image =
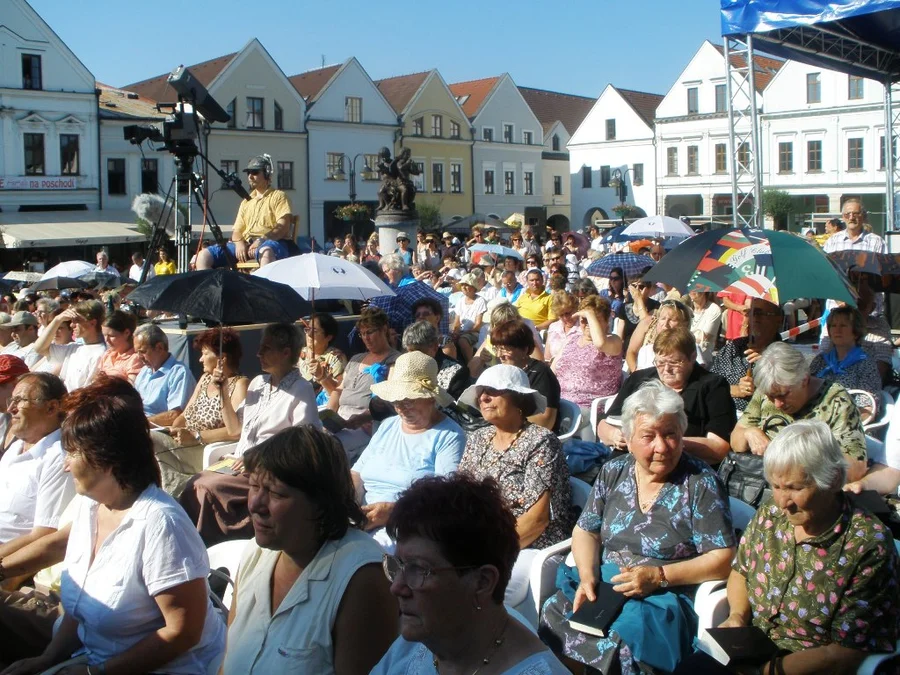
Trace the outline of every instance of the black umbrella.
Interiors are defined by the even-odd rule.
[[[79,280],[84,282],[89,287],[101,290],[115,288],[122,285],[122,279],[119,275],[96,271],[92,271],[78,277]]]
[[[87,287],[87,283],[77,279],[66,277],[54,277],[42,280],[30,287],[31,291],[51,290],[76,289],[82,289]]]

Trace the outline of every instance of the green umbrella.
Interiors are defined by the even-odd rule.
[[[687,292],[692,291],[710,292],[736,291],[767,300],[779,305],[794,298],[827,298],[846,302],[855,306],[855,299],[847,276],[819,249],[805,239],[786,232],[743,228],[727,228],[708,231],[685,240],[662,258],[653,269],[644,276],[644,281],[660,281]]]

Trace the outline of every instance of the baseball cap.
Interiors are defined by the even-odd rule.
[[[444,231],[442,235],[442,239],[453,239],[453,235],[449,232]]]
[[[399,241],[404,240],[409,241],[409,236],[402,232],[397,235],[396,240],[397,241]]]
[[[252,158],[248,163],[246,168],[242,171],[246,173],[252,171],[269,171],[270,167],[268,159],[263,154]]]
[[[29,312],[25,311],[18,311],[13,315],[11,321],[5,325],[9,327],[28,326],[37,326],[38,322],[37,318]]]
[[[22,359],[16,356],[7,354],[0,354],[0,384],[4,384],[28,372],[29,368]]]

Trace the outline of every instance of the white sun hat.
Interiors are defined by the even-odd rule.
[[[386,401],[391,402],[413,399],[434,399],[442,408],[453,404],[453,398],[437,384],[438,367],[436,361],[429,356],[420,352],[409,352],[398,357],[391,369],[386,381],[372,385],[371,390],[374,395]]]
[[[532,397],[536,407],[535,414],[543,413],[546,409],[547,403],[546,397],[534,389],[530,387],[527,375],[522,369],[512,365],[500,364],[484,370],[477,380],[475,384],[467,388],[459,398],[459,402],[478,409],[478,400],[484,387],[500,391],[509,391]]]

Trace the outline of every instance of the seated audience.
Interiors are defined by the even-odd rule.
[[[748,335],[728,340],[715,356],[710,371],[727,379],[737,412],[744,412],[755,390],[753,380],[752,367],[769,345],[780,340],[779,332],[783,321],[783,315],[780,307],[761,299],[753,298],[750,302],[748,312],[749,322]]]
[[[895,407],[885,435],[885,440],[883,444],[867,444],[867,458],[869,465],[866,474],[858,480],[849,483],[844,486],[844,490],[860,493],[865,490],[872,490],[884,495],[896,495],[900,486],[900,408]]]
[[[61,624],[42,655],[14,664],[7,673],[41,673],[77,655],[78,659],[63,672],[132,672],[138,663],[140,672],[203,673],[219,658],[224,646],[225,626],[210,600],[206,578],[210,570],[206,550],[183,511],[159,487],[159,474],[140,397],[126,380],[101,375],[96,382],[66,399],[67,414],[62,431],[67,466],[79,495],[68,540],[60,594],[64,612]]]
[[[567,338],[570,334],[581,335],[581,328],[579,320],[573,316],[578,309],[579,300],[573,295],[565,291],[556,291],[551,296],[551,309],[557,318],[547,329],[544,352],[544,359],[551,364],[558,357]]]
[[[443,309],[438,301],[433,298],[427,297],[416,300],[412,306],[412,317],[414,321],[427,321],[433,325],[437,329],[440,334],[440,327],[443,316]],[[447,335],[440,335],[440,342],[441,351],[450,358],[458,362],[458,351],[456,346],[452,340]]]
[[[690,329],[692,317],[690,309],[678,300],[667,299],[661,302],[658,309],[645,316],[636,327],[627,346],[625,357],[630,372],[644,369],[652,366],[655,356],[653,345],[656,336],[662,331],[679,327]]]
[[[517,525],[497,484],[491,480],[478,481],[460,473],[447,477],[437,476],[418,480],[399,497],[388,523],[388,533],[397,540],[396,555],[384,556],[384,571],[400,604],[400,635],[371,673],[377,675],[435,672],[474,673],[489,665],[490,672],[508,675],[563,675],[568,673],[527,626],[509,614],[502,603],[518,549]]]
[[[305,345],[301,351],[300,359],[298,364],[301,376],[312,383],[317,395],[317,405],[326,405],[331,394],[340,382],[348,358],[336,347],[331,344],[337,338],[339,331],[338,321],[329,313],[317,313],[304,322]],[[327,389],[321,380],[327,372],[327,383],[334,386],[331,390]]]
[[[69,394],[89,383],[95,372],[98,364],[107,349],[102,337],[102,324],[105,317],[105,310],[103,304],[96,300],[82,300],[55,317],[44,332],[35,342],[34,351],[43,356],[47,357],[51,367],[59,367],[59,376],[63,381]],[[73,335],[78,341],[67,344],[55,344],[57,328],[64,323],[70,323],[74,329]]]
[[[709,465],[685,453],[684,435],[689,425],[684,401],[677,393],[657,380],[645,383],[625,400],[622,410],[622,427],[629,453],[604,464],[572,534],[572,550],[578,575],[566,575],[567,583],[544,604],[539,634],[555,652],[602,672],[640,673],[670,671],[674,664],[665,665],[654,660],[649,636],[639,659],[619,631],[628,627],[615,620],[604,638],[585,636],[568,624],[567,618],[585,602],[596,600],[596,585],[600,580],[613,584],[614,590],[630,598],[622,612],[640,621],[652,613],[631,615],[629,604],[651,595],[673,601],[666,607],[679,621],[644,623],[653,640],[669,643],[661,652],[690,653],[691,633],[680,632],[693,626],[697,618],[683,609],[689,603],[679,603],[668,589],[695,585],[707,580],[726,578],[736,544],[725,490]],[[666,624],[670,632],[657,632]]]
[[[175,359],[168,349],[168,339],[164,332],[155,324],[144,324],[135,331],[134,345],[135,351],[141,358],[144,365],[135,379],[134,386],[143,399],[145,413],[151,423],[162,426],[171,425],[182,412],[196,384],[194,377],[186,366]]]
[[[72,321],[64,321],[57,326],[53,337],[52,344],[61,345],[68,345],[74,343]],[[46,356],[40,358],[37,362],[31,369],[34,372],[48,372],[55,375],[59,375],[62,364],[53,362]]]
[[[135,315],[119,310],[115,310],[107,316],[103,322],[102,332],[107,348],[101,359],[96,372],[127,379],[132,385],[144,365],[144,359],[134,350],[134,334],[137,327],[137,321]]]
[[[623,268],[619,267],[614,267],[610,272],[608,279],[608,287],[600,291],[600,295],[609,301],[612,315],[619,318],[624,318],[624,307],[629,298],[627,290],[628,286]]]
[[[398,495],[415,480],[424,476],[449,474],[456,470],[465,447],[466,437],[463,429],[440,411],[454,401],[437,382],[438,369],[435,360],[417,350],[399,356],[386,381],[372,385],[373,395],[392,404],[398,414],[383,421],[351,470],[358,501],[367,519],[365,530],[375,531],[376,540],[387,548],[394,546],[383,530]],[[422,322],[413,326],[427,326],[433,330],[429,323]]]
[[[569,473],[558,437],[551,431],[529,421],[530,416],[543,413],[547,399],[529,384],[528,377],[522,369],[511,365],[502,364],[488,369],[461,395],[460,402],[479,410],[488,425],[468,434],[459,470],[470,474],[477,479],[492,478],[498,482],[503,497],[510,505],[517,522],[520,548],[545,548],[566,538],[570,531],[569,507],[570,499]]]
[[[55,316],[61,311],[59,302],[53,298],[47,297],[41,297],[36,303],[35,316],[38,320],[38,336],[42,335],[44,331]]]
[[[491,303],[485,316],[486,320],[482,325],[481,332],[482,340],[474,359],[468,363],[468,368],[472,377],[477,377],[487,367],[495,365],[499,362],[490,341],[490,333],[493,326],[512,320],[520,320],[528,326],[533,336],[535,347],[531,354],[532,358],[543,361],[543,343],[539,333],[532,322],[522,318],[517,307],[503,300],[496,300]]]
[[[538,331],[548,328],[556,318],[552,311],[550,304],[551,298],[545,289],[544,275],[539,269],[529,269],[526,275],[526,288],[514,303],[522,318],[532,321]]]
[[[383,552],[376,542],[360,531],[367,522],[355,500],[346,454],[332,435],[306,425],[284,430],[245,453],[245,463],[249,476],[249,505],[255,537],[242,554],[229,622],[227,647],[221,672],[225,675],[292,673],[368,673],[398,634],[398,613],[380,569]]]
[[[12,318],[9,312],[2,311],[4,312],[0,312],[0,348],[0,354],[5,353],[7,347],[13,349],[16,347],[10,347],[14,342],[12,335],[12,329],[8,326]]]
[[[10,355],[0,354],[0,458],[8,450],[15,437],[10,428],[11,416],[8,409],[8,402],[13,393],[19,377],[29,372],[29,368],[20,358]]]
[[[438,368],[436,379],[437,385],[446,390],[455,401],[469,384],[469,371],[456,361],[450,358],[439,349],[440,339],[437,328],[431,322],[423,320],[412,324],[405,329],[402,338],[402,346],[405,352],[421,352],[435,360]]]
[[[283,429],[304,424],[321,427],[311,385],[299,375],[296,365],[301,347],[299,332],[294,324],[270,324],[264,329],[258,350],[258,355],[263,373],[251,381],[242,408],[236,413],[229,397],[221,397],[223,422],[230,435],[239,430],[240,438],[234,450],[227,457],[235,460],[230,474],[204,470],[189,481],[179,499],[208,546],[227,539],[249,538],[253,532],[247,505],[248,480],[243,470],[243,454]]]
[[[890,531],[873,514],[851,504],[840,489],[846,481],[846,458],[837,440],[823,421],[811,420],[792,423],[771,442],[764,457],[765,476],[774,490],[771,500],[762,504],[742,537],[727,586],[729,616],[719,627],[757,626],[786,653],[759,667],[759,672],[794,673],[854,673],[868,654],[894,651],[897,639],[900,598],[898,591],[898,557]]]
[[[463,295],[457,302],[454,308],[454,316],[451,326],[450,338],[456,343],[465,362],[470,361],[474,353],[482,323],[482,318],[487,309],[487,304],[485,299],[476,295],[478,281],[473,274],[469,273],[460,280],[459,285]]]
[[[25,311],[16,311],[8,325],[11,329],[13,341],[3,350],[3,354],[15,356],[23,360],[29,367],[34,366],[41,357],[35,350],[35,343],[38,337],[38,320],[32,313]]]
[[[643,273],[629,276],[628,295],[622,310],[623,314],[621,318],[624,330],[621,336],[624,345],[630,345],[631,336],[640,322],[659,308],[660,303],[652,297],[656,290],[655,284],[643,281]]]
[[[697,343],[698,353],[698,362],[707,367],[712,364],[713,355],[719,335],[722,316],[722,312],[715,300],[715,293],[691,291],[689,297],[691,301],[692,315],[690,329]]]
[[[647,381],[658,380],[681,395],[688,421],[683,441],[684,451],[712,465],[716,465],[725,457],[729,449],[728,440],[734,427],[736,417],[733,403],[727,393],[727,382],[720,376],[709,372],[696,362],[696,345],[692,334],[685,327],[660,332],[653,345],[656,357],[654,366],[634,373],[625,380],[616,398],[606,411],[606,416],[616,419],[621,415],[625,401]],[[615,450],[627,449],[627,442],[621,428],[604,419],[598,425],[597,438]]]
[[[801,352],[783,343],[776,343],[768,347],[753,367],[755,392],[731,435],[731,447],[736,452],[751,452],[757,455],[764,455],[771,441],[788,425],[797,420],[817,419],[826,423],[836,437],[847,460],[847,474],[850,482],[860,479],[866,473],[866,443],[859,410],[843,386],[835,382],[829,382],[809,374],[805,358]]]

